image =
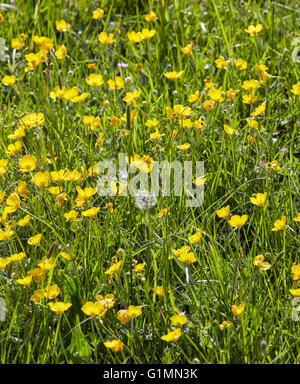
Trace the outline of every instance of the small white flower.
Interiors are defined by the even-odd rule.
[[[153,207],[157,204],[156,198],[154,194],[155,193],[149,193],[148,191],[144,190],[140,190],[136,193],[135,198],[135,203],[138,208],[143,210],[147,210],[152,208]]]

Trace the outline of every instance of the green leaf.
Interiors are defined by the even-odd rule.
[[[92,353],[92,351],[87,341],[82,332],[78,329],[77,329],[73,332],[71,342],[69,349],[69,352],[73,355],[81,357],[91,357]]]

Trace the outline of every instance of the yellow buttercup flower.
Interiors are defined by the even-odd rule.
[[[173,315],[175,316],[171,316],[170,321],[171,319],[171,325],[177,327],[182,327],[188,320],[186,316],[182,315]]]
[[[34,282],[36,283],[40,283],[45,275],[46,275],[46,271],[45,271],[41,268],[34,268],[34,269],[27,272],[29,276],[31,276]]]
[[[189,265],[197,261],[196,257],[195,257],[194,253],[190,252],[191,253],[183,252],[179,254],[178,259],[180,261],[185,264]]]
[[[14,192],[23,197],[25,198],[29,197],[27,195],[27,186],[25,181],[20,181],[19,180],[18,185],[15,189]]]
[[[276,220],[274,223],[274,228],[273,226],[272,231],[277,231],[284,230],[286,227],[286,216],[283,215],[281,219],[280,220]]]
[[[227,98],[232,99],[234,99],[236,95],[241,91],[239,90],[234,90],[231,88],[227,90],[226,93]]]
[[[44,294],[44,290],[42,289],[37,289],[39,290],[35,290],[33,294],[30,298],[30,300],[34,302],[35,304],[37,303],[43,298]]]
[[[60,32],[65,32],[70,30],[71,25],[67,23],[63,18],[62,20],[56,21],[56,29]]]
[[[265,83],[272,78],[272,75],[271,75],[265,71],[261,72],[260,73],[261,80],[264,84]]]
[[[22,139],[25,135],[25,127],[20,127],[16,129],[12,134],[8,135],[8,138],[16,140],[18,140]]]
[[[49,50],[53,49],[53,44],[51,40],[49,41],[43,41],[41,46],[45,45],[45,48],[43,48],[37,53],[30,53],[25,55],[25,59],[27,60],[27,65],[28,65],[25,69],[25,73],[32,71],[36,68],[43,62],[45,61]]]
[[[226,68],[229,64],[230,64],[231,60],[227,60],[227,62],[223,56],[221,56],[216,60],[215,61],[216,67],[220,69]]]
[[[26,216],[23,217],[25,218],[20,219],[17,223],[18,226],[28,226],[31,218],[30,219],[30,215],[26,215]]]
[[[56,315],[60,316],[61,315],[72,306],[72,303],[56,302],[49,302],[48,305],[52,311],[56,313]]]
[[[181,128],[186,129],[188,129],[192,127],[194,123],[193,122],[191,119],[184,119],[180,121],[180,124]]]
[[[238,305],[232,305],[231,309],[233,314],[235,315],[233,316],[239,317],[244,312],[245,308],[245,304],[243,303],[241,303],[241,304],[237,306]]]
[[[96,69],[97,68],[97,64],[95,63],[89,63],[88,65],[87,63],[87,68],[90,69]]]
[[[80,213],[74,210],[69,211],[71,212],[67,212],[63,215],[67,222],[78,221],[77,219],[76,221],[76,218],[78,215]]]
[[[182,334],[181,328],[177,328],[176,330],[170,332],[165,335],[161,336],[161,339],[167,342],[174,342],[178,341]]]
[[[12,213],[16,211],[20,208],[20,199],[17,193],[11,193],[7,199],[6,202],[7,206],[5,209],[7,213]]]
[[[107,208],[110,214],[111,213],[112,214],[114,212],[113,203],[109,203],[107,204],[106,204],[105,208]]]
[[[22,259],[26,257],[26,254],[24,252],[20,252],[20,253],[13,254],[6,259],[10,261],[11,262],[16,262],[18,265]]]
[[[11,226],[7,226],[6,228],[5,226],[5,230],[0,230],[0,241],[6,241],[10,239],[14,234],[14,231],[11,230]]]
[[[213,100],[208,100],[203,103],[203,108],[208,111],[212,109],[214,107],[215,103]]]
[[[296,297],[300,297],[300,288],[296,288],[298,289],[290,289],[289,291],[292,295]]]
[[[38,265],[42,270],[45,273],[47,273],[55,267],[56,265],[53,258],[48,258],[44,257],[38,264]]]
[[[195,129],[198,130],[203,130],[205,126],[204,121],[200,119],[196,120],[193,123]]]
[[[59,194],[63,191],[61,187],[57,186],[58,187],[52,187],[48,188],[49,193],[53,195],[54,196],[60,195]]]
[[[232,227],[236,228],[240,228],[246,223],[248,219],[248,215],[243,215],[241,216],[237,215],[233,215],[228,222]]]
[[[11,263],[11,259],[10,261],[9,258],[4,258],[0,257],[0,270],[4,269],[5,267]]]
[[[40,245],[41,237],[42,239],[42,234],[38,234],[36,235],[35,235],[31,237],[27,240],[27,242],[29,245],[38,246]]]
[[[249,33],[250,35],[255,37],[258,36],[259,33],[263,30],[263,26],[260,24],[259,24],[255,26],[254,25],[250,25],[246,30],[245,28],[245,32]]]
[[[227,125],[224,125],[223,127],[225,132],[230,135],[237,135],[239,134],[238,131],[234,130],[234,129]]]
[[[125,96],[124,98],[123,96],[123,101],[124,101],[129,104],[133,104],[138,98],[141,95],[142,91],[140,90],[135,90],[132,92],[127,92]]]
[[[291,267],[291,271],[293,275],[293,280],[295,280],[295,281],[300,279],[300,264],[296,265],[294,265]]]
[[[180,126],[184,129],[188,129],[192,127],[193,125],[193,121],[190,119],[182,119],[180,122]]]
[[[193,103],[199,100],[200,91],[198,90],[193,94],[189,95],[189,102]]]
[[[1,190],[0,191],[0,205],[4,199],[4,198],[6,194],[6,192]]]
[[[131,318],[135,318],[141,315],[142,315],[142,309],[138,306],[136,306],[130,305],[126,311],[126,314]]]
[[[72,103],[84,103],[84,102],[89,95],[89,93],[85,92],[80,95],[76,96],[73,98],[71,100]]]
[[[45,120],[44,115],[43,113],[34,113],[24,116],[19,122],[21,126],[27,128],[27,129],[31,129],[33,128],[41,125],[44,124]]]
[[[21,279],[17,279],[16,282],[21,285],[22,285],[27,288],[29,288],[31,284],[32,280],[32,276],[27,276]]]
[[[160,211],[157,215],[158,218],[161,218],[165,216],[169,213],[170,209],[170,207],[166,208],[165,208]]]
[[[102,295],[98,295],[96,296],[96,300],[102,304],[105,308],[109,309],[114,307],[115,302],[114,297],[115,297],[114,294],[106,294],[104,298]]]
[[[182,53],[187,55],[191,55],[193,47],[193,45],[191,42],[189,45],[188,43],[185,47],[184,46],[181,50]]]
[[[11,156],[14,156],[18,154],[22,148],[22,142],[18,140],[13,144],[9,144],[7,148],[6,153]]]
[[[201,241],[202,237],[202,231],[199,231],[197,232],[191,236],[189,237],[189,241],[194,244],[198,244]]]
[[[100,209],[100,207],[94,207],[92,208],[91,208],[87,210],[82,212],[82,215],[85,216],[92,218],[94,218],[96,216]]]
[[[70,261],[72,260],[72,258],[68,253],[64,252],[60,252],[60,256],[65,260]]]
[[[252,119],[246,119],[248,126],[252,129],[258,130],[256,129],[258,129],[258,125],[259,125],[257,121],[251,118]]]
[[[113,340],[104,342],[105,347],[112,350],[113,352],[117,352],[122,351],[124,344],[121,340],[115,339],[117,340]]]
[[[81,310],[88,316],[100,316],[100,317],[104,316],[106,312],[106,308],[99,302],[95,302],[88,301],[82,306]]]
[[[151,128],[155,128],[159,125],[159,121],[155,119],[151,119],[153,120],[147,120],[145,124],[147,127]]]
[[[14,85],[16,80],[16,76],[13,75],[9,76],[11,75],[7,75],[2,78],[2,83],[7,86],[11,86]]]
[[[236,60],[235,59],[234,63],[237,69],[242,70],[246,70],[247,68],[247,61],[241,58],[240,58]]]
[[[267,270],[271,268],[271,266],[268,262],[264,262],[264,256],[262,255],[257,255],[253,261],[253,265],[258,267],[260,271],[261,270]]]
[[[143,41],[144,40],[148,40],[152,38],[156,33],[156,30],[154,29],[148,30],[150,29],[145,28],[143,29],[142,29],[141,33]]]
[[[258,89],[259,87],[259,82],[257,80],[251,79],[253,80],[247,80],[243,82],[242,88],[246,90],[247,91],[254,91]]]
[[[256,71],[260,72],[264,72],[268,70],[269,68],[264,64],[257,64],[253,67]]]
[[[221,331],[223,331],[225,329],[231,328],[230,327],[234,324],[230,321],[224,321],[220,324],[218,325],[220,326],[218,326]]]
[[[266,165],[266,168],[267,170],[276,171],[276,172],[281,170],[281,167],[279,166],[277,161],[275,160],[271,162]]]
[[[98,40],[101,44],[108,45],[114,43],[114,35],[115,34],[111,33],[109,35],[105,32],[101,32],[98,36]]]
[[[264,102],[254,110],[255,111],[251,113],[251,116],[258,116],[264,114],[264,113],[266,109],[266,102]]]
[[[96,87],[102,85],[104,82],[102,75],[98,74],[92,73],[85,80],[87,84],[93,87]]]
[[[33,42],[34,42],[39,46],[40,50],[39,54],[42,56],[46,57],[47,54],[49,50],[53,49],[54,45],[52,40],[50,38],[43,36],[33,36],[32,38]]]
[[[185,107],[182,105],[175,105],[173,109],[173,111],[170,107],[166,107],[166,114],[168,119],[171,120],[175,120],[177,116],[180,120],[186,119],[184,118],[192,113],[192,112],[191,108],[187,107]]]
[[[35,157],[29,155],[25,155],[25,156],[19,159],[18,162],[20,169],[21,172],[29,172],[35,169],[37,160],[36,159]]]
[[[145,14],[145,18],[146,22],[151,22],[156,20],[156,13],[154,11],[150,11],[150,13],[146,15]]]
[[[83,190],[82,188],[78,186],[76,189],[78,193],[78,195],[76,199],[75,200],[76,203],[78,208],[82,207],[83,204],[81,204],[82,201],[85,202],[92,196],[97,192],[97,188],[87,187],[86,186]]]
[[[68,89],[62,89],[63,94],[63,98],[67,100],[68,100],[72,101],[71,100],[78,96],[79,90],[77,87],[73,87],[67,90]]]
[[[7,159],[0,159],[0,176],[1,176],[6,173],[7,169],[8,161]]]
[[[51,299],[55,299],[60,293],[61,292],[59,287],[55,284],[54,285],[48,286],[45,288],[45,292],[44,294],[46,298]]]
[[[140,272],[144,270],[146,263],[138,263],[140,264],[136,264],[133,269],[133,272]]]
[[[212,101],[216,103],[218,102],[222,102],[224,99],[222,90],[221,86],[219,89],[217,89],[214,87],[209,90],[208,94]]]
[[[216,211],[216,213],[219,218],[223,218],[225,219],[229,216],[230,212],[230,205],[226,205],[228,206],[221,208],[221,209]]]
[[[85,124],[91,128],[91,130],[96,130],[100,127],[101,121],[99,117],[89,116],[83,116],[83,120],[84,124]]]
[[[298,212],[296,216],[296,217],[293,218],[294,221],[299,222],[300,222],[300,212]]]
[[[25,34],[23,34],[19,36],[21,37],[11,39],[11,48],[18,50],[22,49],[25,45],[24,40],[29,36]]]
[[[243,103],[246,104],[251,104],[255,103],[258,99],[258,96],[255,95],[251,93],[252,94],[247,95],[243,95],[242,100]],[[252,113],[251,116],[254,116]]]
[[[163,297],[164,293],[163,295],[163,286],[157,286],[153,288],[152,287],[152,291],[157,295]]]
[[[43,188],[47,187],[49,184],[50,179],[50,175],[48,171],[44,172],[38,172],[34,174],[34,182],[38,187]]]
[[[294,94],[299,96],[300,94],[300,81],[298,82],[292,86],[292,88],[291,92]]]
[[[118,117],[114,116],[112,116],[111,120],[111,124],[112,126],[116,126],[120,124],[121,122],[121,121]]]
[[[134,43],[138,43],[142,41],[143,39],[142,33],[140,32],[131,31],[127,33],[127,36],[130,42]]]
[[[187,143],[177,146],[177,148],[184,152],[185,152],[192,146],[190,145],[192,144]]]
[[[116,274],[118,273],[120,269],[123,262],[122,260],[118,262],[113,264],[108,270],[103,273],[110,275],[115,273]]]
[[[176,71],[168,72],[164,73],[164,76],[169,79],[175,80],[182,76],[184,72],[184,70],[177,72]]]
[[[103,18],[104,14],[104,10],[103,10],[99,8],[98,8],[92,12],[92,18],[96,20],[99,20]]]
[[[64,59],[67,54],[67,48],[63,45],[59,47],[55,52],[55,56],[60,60]]]
[[[104,141],[104,135],[102,131],[96,141],[95,146],[96,149],[98,146],[102,146]],[[93,173],[96,173],[96,169],[95,172]]]
[[[107,81],[107,83],[110,89],[114,90],[123,88],[123,87],[125,83],[123,79],[119,76],[116,76],[115,79],[111,79]]]
[[[150,134],[150,139],[146,141],[152,140],[155,141],[159,141],[164,135],[165,137],[165,134],[161,134],[158,130],[157,128],[155,132]]]
[[[125,309],[118,311],[117,317],[119,321],[123,324],[125,324],[131,320],[131,318],[127,313]]]
[[[259,207],[263,207],[267,196],[267,193],[265,192],[263,193],[257,193],[255,197],[250,197],[250,201],[255,205]]]

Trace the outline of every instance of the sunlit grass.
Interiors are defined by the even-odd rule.
[[[100,4],[90,1],[28,1],[0,4],[1,116],[0,183],[0,295],[6,306],[5,321],[0,322],[0,363],[300,363],[298,313],[293,298],[299,295],[299,194],[299,61],[295,55],[297,47],[299,11],[294,2],[231,1],[101,1],[102,11],[91,17]],[[204,161],[205,175],[203,204],[196,208],[186,208],[186,196],[158,196],[152,209],[140,209],[132,196],[100,196],[97,192],[96,163],[118,157],[120,152],[142,158],[148,168],[153,160]],[[121,184],[113,188],[121,194]]]

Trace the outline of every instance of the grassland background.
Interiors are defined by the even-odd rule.
[[[0,67],[1,75],[14,74],[19,79],[15,87],[0,87],[1,135],[0,157],[9,159],[8,171],[0,179],[0,188],[10,195],[20,179],[28,183],[29,196],[8,219],[17,221],[26,214],[32,215],[30,227],[15,227],[16,236],[0,244],[0,258],[24,251],[27,257],[19,264],[0,270],[0,296],[6,301],[6,321],[0,323],[0,359],[1,363],[246,363],[300,363],[299,323],[292,319],[292,296],[288,290],[294,287],[290,266],[299,263],[299,223],[293,220],[299,210],[299,96],[291,94],[292,85],[299,81],[299,61],[292,57],[299,31],[300,8],[295,7],[297,1],[101,1],[16,1],[8,7],[0,3],[0,10],[6,20],[0,24],[0,34],[7,48]],[[202,207],[187,209],[184,197],[159,197],[155,208],[149,211],[138,210],[132,198],[93,196],[84,207],[102,207],[97,217],[70,224],[62,216],[74,206],[77,185],[95,187],[96,177],[63,184],[69,200],[58,207],[54,197],[30,181],[32,176],[19,172],[18,159],[27,153],[38,158],[38,171],[88,168],[105,158],[110,158],[129,149],[133,152],[142,156],[146,153],[156,159],[204,161],[206,179],[204,201]],[[34,305],[30,298],[39,283],[27,289],[16,283],[15,274],[23,276],[48,254],[55,241],[59,246],[52,255],[56,265],[43,284],[58,284],[61,290],[58,300],[72,303],[72,307],[59,318],[49,308],[46,300]],[[252,109],[241,101],[243,80],[260,79],[252,66],[265,63],[272,78],[258,89],[259,99],[255,106],[267,101],[266,115],[259,117],[260,130],[251,130],[246,123]],[[25,54],[35,50],[32,35],[47,36],[53,40],[55,48],[64,43],[68,50],[67,58],[59,62],[52,54],[49,77],[45,73],[47,66],[44,62],[34,71],[25,74]],[[14,157],[7,156],[6,150],[11,141],[7,136],[15,130],[14,122],[26,113],[44,113],[45,123],[25,134],[23,151]],[[204,130],[181,129],[175,143],[166,139],[177,124],[167,118],[165,108],[177,104],[192,107],[194,119],[204,117]],[[211,111],[204,111],[204,79],[209,78],[225,91],[230,88],[242,90],[234,100],[227,100]],[[126,128],[126,120],[117,128],[110,125],[111,116],[124,116],[127,106],[121,98],[135,87],[143,91],[134,107],[138,112],[138,119],[131,125],[129,139],[119,133]],[[106,85],[91,89],[84,81],[90,72],[86,65],[92,62],[97,63],[97,71],[107,80],[117,75],[133,79],[120,92],[110,92]],[[86,316],[80,309],[85,302],[95,300],[96,295],[114,293],[116,304],[101,319]],[[75,86],[90,94],[85,103],[53,102],[49,96],[54,87],[61,84],[69,88]],[[226,221],[216,216],[216,210],[230,204],[232,214],[247,214],[249,218],[239,235]],[[171,330],[170,316],[184,311],[188,319],[177,342],[167,343],[159,338]],[[115,44],[105,46],[97,43],[97,27],[91,11],[100,6],[106,14],[98,24],[98,32],[118,30]],[[174,259],[167,259],[172,250],[189,244],[198,261],[188,266],[189,283],[186,274],[186,266]],[[123,326],[116,317],[117,311],[130,305],[141,306],[143,314]],[[155,28],[157,32],[153,38],[138,44],[129,43],[126,33],[130,30],[140,31],[144,27]],[[246,71],[238,71],[232,63],[229,70],[216,69],[215,62],[220,56],[233,60],[241,57],[249,63]],[[159,143],[147,142],[151,131],[144,122],[152,117],[160,121],[159,130],[166,135]],[[123,264],[119,274],[109,277],[105,273],[120,248],[124,249]],[[22,33],[29,34],[25,49],[18,51],[11,49],[10,40]],[[99,131],[92,131],[83,124],[83,115],[100,116],[101,124]],[[256,192],[267,192],[267,202],[263,208],[255,207],[248,199]],[[262,253],[272,267],[267,271],[259,271],[253,264],[253,258]],[[104,341],[120,338],[124,344],[123,351],[115,353],[104,347]],[[272,232],[273,223],[286,214],[288,227],[283,231]],[[249,25],[263,24],[263,30],[255,39],[244,31]],[[54,22],[63,18],[71,25],[71,32],[59,33]],[[41,245],[35,248],[27,244],[27,239],[37,233],[43,233]],[[184,75],[176,81],[165,79],[163,72],[184,70]],[[241,317],[232,316],[231,305],[245,303],[245,311]],[[202,241],[194,246],[187,239],[199,229],[203,231]],[[187,97],[198,89],[202,92],[199,103],[190,104]],[[264,165],[274,160],[278,161],[281,172],[269,172]],[[132,273],[132,260],[147,265],[142,273]],[[194,45],[192,55],[183,55],[180,49],[192,40]],[[231,136],[223,132],[224,123],[237,129],[240,134]],[[153,9],[158,19],[149,25],[143,17]],[[151,291],[157,284],[164,287],[164,297],[159,297]],[[193,146],[186,152],[178,151],[177,146],[187,141]],[[103,145],[95,149],[95,141],[101,131],[104,135]],[[226,319],[234,324],[222,332],[218,326]],[[170,206],[170,214],[160,219],[156,214]],[[63,250],[75,257],[67,262],[59,254]],[[111,215],[105,206],[113,202],[114,211]],[[255,137],[255,144],[249,145],[248,136]],[[136,63],[143,63],[142,72],[136,69]],[[102,107],[107,99],[109,107]]]

